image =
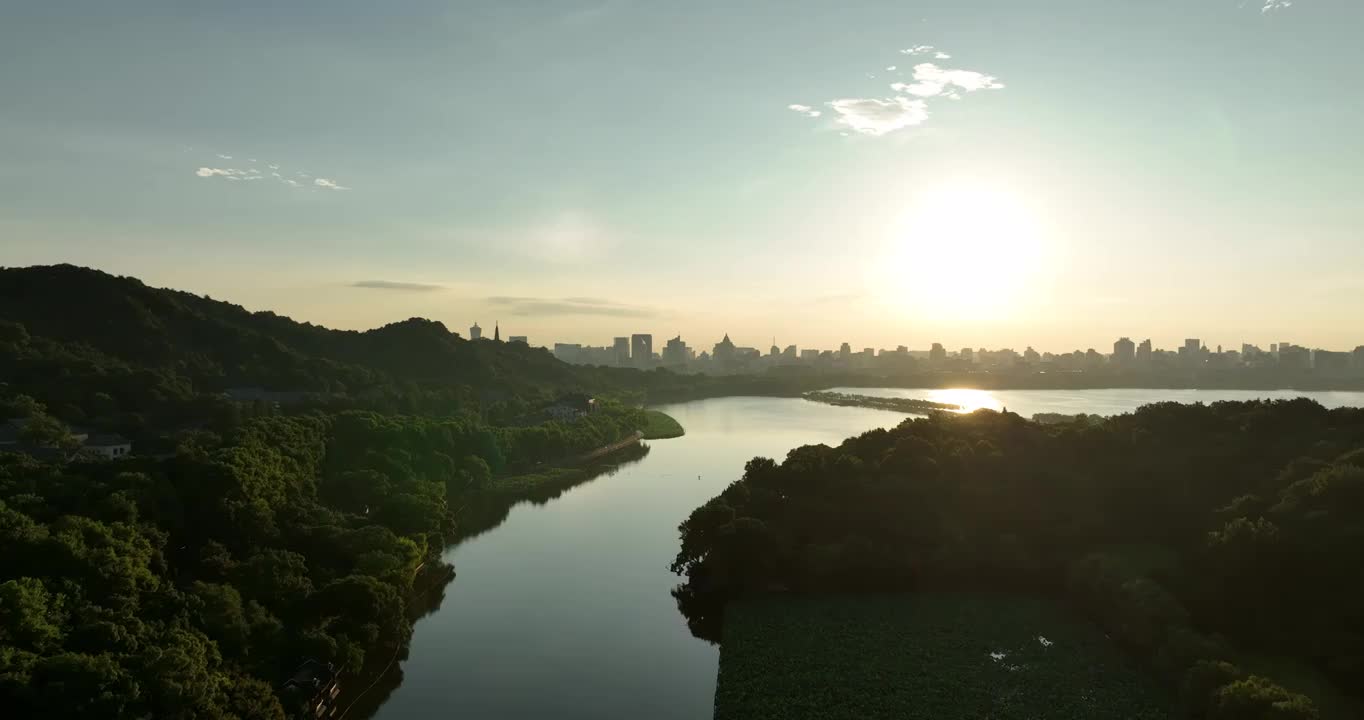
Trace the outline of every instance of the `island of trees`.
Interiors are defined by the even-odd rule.
[[[1308,400],[1200,405],[1156,404],[1119,417],[1048,425],[989,410],[966,415],[941,413],[849,439],[837,447],[809,446],[792,450],[782,463],[755,457],[738,480],[681,524],[681,547],[672,568],[686,579],[674,593],[695,634],[717,641],[723,636],[726,604],[776,599],[902,593],[923,597],[945,592],[1038,593],[1092,621],[1163,680],[1190,719],[1357,717],[1364,676],[1364,580],[1356,568],[1364,550],[1364,409],[1327,410]]]
[[[872,396],[857,394],[849,394],[831,391],[813,391],[802,395],[807,400],[838,406],[863,407],[915,414],[925,414],[942,411],[955,412],[963,409],[958,405],[919,399]]]

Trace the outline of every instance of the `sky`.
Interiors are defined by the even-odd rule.
[[[1194,336],[1212,345],[1287,342],[1339,350],[1364,344],[1364,50],[1364,3],[1354,0],[903,0],[687,2],[604,0],[401,1],[136,0],[0,2],[0,266],[75,263],[333,327],[364,329],[414,316],[431,317],[466,335],[473,321],[541,343],[609,344],[611,337],[644,331],[707,348],[727,332],[741,345],[896,347],[1107,348],[1120,335],[1171,348]]]

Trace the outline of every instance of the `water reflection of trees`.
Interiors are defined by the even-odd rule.
[[[602,477],[610,477],[625,468],[641,461],[648,455],[650,448],[642,443],[622,450],[602,460],[577,468],[557,471],[529,490],[515,495],[487,493],[466,505],[456,516],[457,528],[450,548],[498,528],[506,519],[513,508],[524,503],[544,505],[573,489]],[[401,684],[404,676],[402,667],[408,658],[410,647],[406,645],[397,649],[395,660],[380,675],[381,667],[368,677],[360,677],[352,681],[361,686],[374,683],[346,714],[347,718],[372,718]],[[424,588],[409,599],[408,608],[413,622],[437,613],[444,602],[447,589],[456,576],[455,567],[442,561],[435,561],[422,570],[427,579]]]
[[[650,448],[642,443],[621,450],[607,458],[578,468],[563,470],[549,476],[527,491],[513,495],[494,493],[485,493],[473,499],[456,514],[456,533],[453,538],[452,547],[491,531],[501,525],[507,518],[513,508],[527,502],[537,505],[544,505],[573,489],[601,477],[610,477],[626,467],[639,462],[649,453]]]

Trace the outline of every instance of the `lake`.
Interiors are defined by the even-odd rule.
[[[458,573],[437,610],[418,621],[400,684],[373,716],[385,720],[412,718],[710,718],[712,711],[719,649],[692,637],[669,592],[680,580],[666,569],[678,549],[677,527],[694,509],[741,476],[744,464],[756,454],[781,459],[793,447],[814,443],[833,444],[873,428],[895,426],[909,417],[901,413],[853,407],[835,407],[796,398],[715,398],[659,407],[685,426],[685,437],[650,442],[651,451],[641,460],[575,488],[544,505],[523,504],[513,509],[502,524],[445,552]],[[1156,401],[1200,402],[1308,396],[1327,406],[1364,405],[1364,392],[1130,390],[1032,391],[986,391],[841,388],[845,392],[926,399],[970,406],[1002,408],[1027,416],[1038,412],[1116,414]]]

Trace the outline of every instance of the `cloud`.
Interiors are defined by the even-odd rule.
[[[1292,0],[1266,0],[1260,12],[1263,14],[1292,7],[1293,3]]]
[[[893,65],[892,65],[885,67],[886,71],[893,71],[897,70],[897,66]]]
[[[821,111],[814,109],[810,106],[799,104],[792,104],[787,106],[789,110],[797,112],[808,117],[815,118],[821,116]]]
[[[935,53],[934,57],[937,59],[951,59],[951,55],[945,52],[940,51]]]
[[[891,89],[920,97],[935,97],[946,93],[949,97],[958,92],[972,92],[984,89],[999,89],[1005,87],[996,77],[973,71],[942,68],[932,63],[922,63],[914,66],[914,83],[893,83]]]
[[[325,178],[318,177],[314,179],[314,185],[321,188],[342,191],[349,190],[350,187],[338,185],[335,181]]]
[[[934,51],[934,46],[928,45],[919,45],[900,50],[900,54],[913,55],[922,55]]]
[[[421,283],[378,280],[362,280],[352,283],[350,287],[358,288],[420,292],[431,292],[445,289],[443,285]]]
[[[229,160],[233,159],[233,156],[224,154],[216,154],[219,159]]]
[[[922,124],[929,116],[926,103],[922,100],[897,96],[885,99],[867,98],[849,98],[833,100],[827,103],[839,117],[837,121],[860,133],[873,136],[879,136],[905,128]]]
[[[246,171],[230,168],[220,168],[200,167],[195,173],[197,177],[208,178],[218,176],[232,178],[247,174]]]
[[[658,314],[649,308],[626,305],[598,298],[546,298],[503,296],[493,296],[485,299],[488,304],[507,308],[510,314],[516,316],[567,316],[572,315],[616,317],[623,318],[644,318],[653,317]]]

